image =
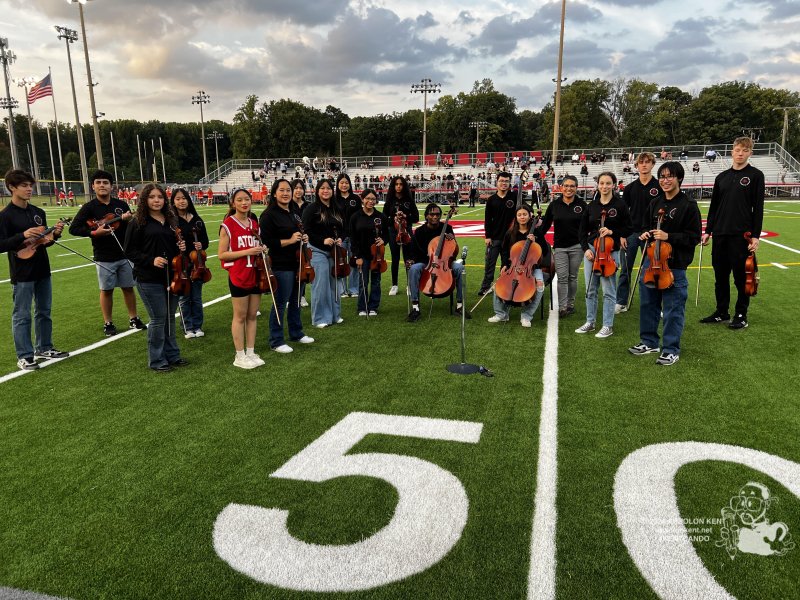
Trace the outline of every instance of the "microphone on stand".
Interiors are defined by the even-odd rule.
[[[462,264],[464,264],[466,260],[468,252],[469,249],[467,245],[464,245],[462,250],[461,257],[455,262],[459,262]]]

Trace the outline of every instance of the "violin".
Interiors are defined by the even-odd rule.
[[[757,260],[754,251],[750,251],[745,261],[745,295],[750,296],[756,296],[757,294],[760,278]],[[744,232],[744,238],[749,244],[752,238],[751,232]]]
[[[212,277],[210,270],[206,267],[207,253],[203,250],[193,249],[190,253],[189,258],[192,264],[192,268],[190,276],[191,281],[201,281],[202,283],[206,283],[210,281]],[[195,244],[199,241],[196,227],[193,227],[192,231]]]
[[[273,294],[273,304],[274,302],[274,292],[278,287],[278,281],[272,270],[272,263],[271,259],[265,250],[261,251],[261,260],[255,259],[255,265],[257,280],[257,285],[259,292],[263,294],[268,292]],[[264,247],[260,237],[256,232],[252,235],[259,245]]]
[[[421,275],[419,286],[420,291],[430,297],[437,298],[449,295],[455,287],[455,281],[452,270],[452,264],[458,251],[458,246],[454,238],[447,238],[447,225],[451,217],[457,212],[456,204],[451,204],[448,214],[442,226],[442,231],[438,238],[432,239],[428,246],[429,257],[428,262]]]
[[[531,239],[531,234],[525,240],[516,242],[510,249],[510,257],[511,263],[508,268],[503,269],[495,285],[495,293],[500,300],[518,305],[524,305],[530,303],[536,292],[536,284],[533,273],[542,257],[543,250],[539,244]]]
[[[341,278],[346,277],[350,274],[351,270],[350,264],[348,263],[347,250],[334,242],[332,253],[334,261],[331,271],[331,275],[336,278]],[[334,240],[339,238],[336,228],[334,228]]]
[[[67,225],[71,222],[72,218],[61,218],[54,226],[47,228],[43,228],[40,234],[35,237],[27,238],[20,249],[16,251],[15,256],[20,259],[27,260],[34,256],[39,247],[56,241],[52,233],[59,224]]]
[[[191,286],[191,282],[188,274],[188,262],[186,257],[182,252],[178,252],[172,259],[170,263],[173,271],[173,276],[169,288],[172,294],[178,296],[186,296],[190,294]],[[177,243],[179,244],[184,241],[179,227],[175,227],[174,230]]]
[[[375,224],[375,230],[376,242],[372,244],[370,249],[371,253],[370,271],[384,273],[387,269],[387,264],[384,258],[385,252],[385,245],[383,244],[378,245],[377,241],[381,236],[381,231],[379,225]]]
[[[593,241],[594,255],[592,270],[593,274],[598,274],[604,277],[612,277],[616,272],[617,266],[612,255],[614,248],[614,241],[610,236],[599,236]],[[601,210],[600,230],[605,227],[605,220],[607,213],[606,209]]]
[[[408,245],[411,241],[411,237],[408,232],[406,215],[402,212],[398,211],[395,218],[395,227],[397,231],[396,240],[397,244],[402,245]]]
[[[667,242],[655,239],[647,247],[645,251],[650,264],[644,273],[642,280],[643,284],[649,288],[662,290],[672,287],[674,283],[674,276],[668,265],[668,261],[672,253],[672,245]],[[661,226],[666,211],[662,208],[657,213],[656,231],[661,230]]]
[[[109,213],[99,219],[90,219],[85,222],[92,230],[96,230],[100,228],[109,228],[114,230],[118,229],[124,219],[121,215],[117,215],[113,213]]]
[[[312,251],[309,246],[301,241],[300,246],[297,252],[297,257],[299,265],[298,270],[298,279],[300,283],[312,283],[315,278],[315,271],[310,263],[312,256]],[[295,215],[298,230],[303,236],[305,233],[301,218],[297,215]]]

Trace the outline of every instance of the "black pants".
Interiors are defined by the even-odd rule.
[[[715,291],[717,312],[724,314],[729,314],[730,296],[730,276],[733,272],[734,283],[738,293],[735,308],[735,314],[747,315],[750,298],[745,293],[745,262],[748,255],[748,242],[740,235],[715,235],[713,239],[712,252],[712,264],[715,276]]]
[[[483,290],[488,290],[494,281],[496,263],[500,253],[502,242],[501,240],[492,240],[490,246],[486,249],[485,262],[485,271],[483,280],[480,289]]]
[[[396,240],[396,230],[392,228],[390,231],[389,240],[389,247],[392,260],[391,267],[391,272],[392,286],[397,286],[398,284],[399,268],[401,263],[400,258],[402,247],[402,254],[403,262],[411,258],[411,250],[406,245],[400,246]]]

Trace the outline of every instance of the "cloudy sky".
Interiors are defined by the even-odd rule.
[[[354,116],[422,108],[422,96],[409,94],[410,85],[428,77],[442,84],[443,94],[470,90],[475,79],[492,78],[497,89],[516,98],[518,108],[540,109],[553,95],[561,1],[421,0],[95,0],[86,3],[85,16],[98,109],[111,119],[124,118],[199,121],[199,110],[190,103],[192,94],[203,88],[211,97],[205,116],[229,121],[248,93],[264,99],[291,98],[322,109],[329,103]],[[800,90],[800,0],[754,0],[734,3],[727,0],[568,0],[564,68],[567,79],[637,77],[696,93],[704,86],[734,78],[769,86]],[[6,37],[18,58],[11,68],[13,77],[43,77],[51,66],[60,119],[73,119],[65,44],[58,40],[52,26],[62,25],[79,30],[78,7],[63,0],[0,0],[0,37]],[[88,122],[90,115],[82,44],[72,45],[81,119]],[[52,104],[41,100],[32,106],[35,119],[52,119]],[[14,87],[12,93],[24,107],[22,90]]]

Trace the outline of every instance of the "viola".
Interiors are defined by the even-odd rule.
[[[334,242],[332,253],[334,261],[331,271],[331,275],[336,278],[341,278],[346,277],[351,273],[351,268],[348,262],[347,252],[346,249]],[[339,238],[336,228],[334,228],[334,240]]]
[[[64,218],[59,220],[57,224],[46,229],[42,227],[42,231],[35,237],[27,238],[20,249],[16,251],[15,256],[20,259],[27,260],[34,256],[39,247],[53,242],[55,239],[52,234],[59,223],[66,225],[70,223],[73,218]]]
[[[745,261],[745,295],[750,296],[756,296],[760,280],[758,265],[755,252],[751,250]],[[744,237],[749,244],[752,238],[751,232],[745,232]]]
[[[173,276],[169,287],[171,294],[179,296],[186,296],[190,294],[191,285],[191,281],[188,274],[189,267],[187,259],[183,252],[180,252],[171,259],[171,265],[173,272]],[[177,243],[179,244],[184,241],[179,227],[174,227],[174,231]]]
[[[647,247],[645,251],[650,264],[643,274],[642,283],[649,288],[662,290],[672,287],[674,283],[674,276],[668,264],[668,261],[672,254],[672,245],[667,242],[655,239]],[[665,213],[664,209],[660,208],[657,214],[656,230],[660,231]]]
[[[452,264],[458,251],[458,245],[453,237],[447,238],[447,225],[451,217],[457,212],[456,204],[452,204],[442,227],[442,231],[438,238],[432,239],[428,246],[428,262],[421,275],[419,286],[420,291],[430,297],[437,298],[449,295],[455,287],[455,280],[452,270]]]
[[[384,258],[385,252],[385,244],[377,244],[377,240],[381,237],[381,232],[380,228],[376,223],[375,228],[375,233],[376,241],[372,244],[370,249],[371,253],[370,271],[384,273],[387,269],[387,264]]]
[[[87,225],[93,230],[100,228],[110,228],[114,230],[118,229],[124,219],[121,215],[117,215],[113,213],[109,213],[99,219],[90,219],[86,221]]]
[[[189,258],[192,264],[192,268],[190,276],[191,281],[201,281],[202,283],[206,283],[211,280],[212,276],[211,271],[206,267],[207,253],[203,250],[194,249],[189,253]],[[192,231],[195,244],[199,241],[196,227],[193,227]]]
[[[592,270],[593,274],[598,274],[604,277],[612,277],[616,272],[617,266],[612,255],[614,248],[614,242],[612,238],[608,236],[599,236],[593,241],[594,255]],[[601,210],[600,230],[605,227],[605,220],[607,213],[606,209]]]
[[[301,241],[300,246],[297,252],[297,257],[299,265],[298,270],[298,279],[300,283],[310,283],[314,281],[315,277],[315,272],[310,263],[312,256],[312,251],[309,246]],[[297,215],[295,215],[298,230],[303,236],[305,233],[301,218]]]
[[[408,245],[411,241],[411,237],[408,232],[407,221],[405,214],[398,210],[395,220],[395,227],[397,231],[396,238],[397,245]]]
[[[542,249],[540,245],[531,239],[531,234],[525,240],[516,242],[510,249],[510,266],[503,269],[495,285],[495,293],[500,300],[518,305],[529,304],[536,292],[536,283],[534,277],[534,272],[542,256]]]
[[[278,287],[278,281],[272,270],[272,262],[266,250],[262,250],[260,257],[256,258],[255,262],[255,266],[257,278],[257,285],[259,292],[263,294],[269,292],[273,295],[273,304],[274,302],[274,292]],[[263,249],[263,244],[260,237],[257,233],[253,233],[253,237]]]

